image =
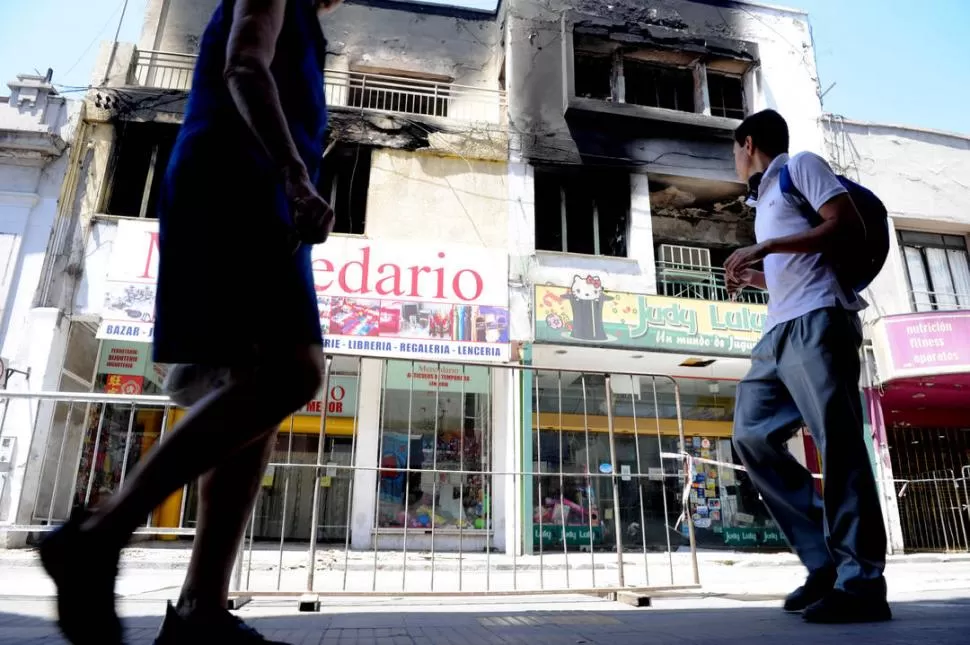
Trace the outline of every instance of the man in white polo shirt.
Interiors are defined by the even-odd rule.
[[[884,577],[886,538],[875,480],[863,434],[862,408],[859,388],[861,329],[858,313],[867,304],[850,289],[843,289],[828,259],[848,251],[843,245],[861,219],[846,190],[824,160],[811,152],[788,156],[789,136],[786,121],[776,112],[768,109],[748,117],[735,132],[735,163],[739,177],[757,192],[755,230],[758,244],[736,251],[724,265],[731,291],[750,285],[769,291],[768,317],[763,337],[753,351],[751,370],[738,386],[734,422],[734,445],[763,501],[809,573],[806,583],[786,598],[785,610],[802,612],[805,621],[820,623],[874,622],[891,619]],[[809,428],[823,461],[824,500],[818,495],[811,474],[792,457],[785,444],[803,423]],[[820,217],[816,227],[780,188],[779,173],[786,164],[794,185]],[[763,260],[763,272],[755,267]]]

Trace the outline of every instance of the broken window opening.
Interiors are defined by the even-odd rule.
[[[363,235],[365,231],[365,223],[371,166],[372,148],[358,144],[337,143],[324,158],[317,188],[321,195],[330,205],[334,212],[335,220],[334,233],[357,235]]]
[[[743,120],[745,116],[743,79],[738,76],[709,72],[707,74],[707,79],[711,113],[714,116]]]
[[[348,107],[411,114],[444,118],[448,117],[451,92],[449,85],[431,81],[390,77],[382,77],[372,74],[349,73],[349,88]]]
[[[613,99],[612,83],[614,62],[611,56],[603,54],[596,54],[581,52],[576,52],[574,62],[575,93],[577,97],[609,101]]]
[[[108,215],[145,218],[156,218],[160,188],[179,129],[179,125],[150,122],[125,122],[119,128],[105,210]]]
[[[535,193],[536,197],[535,218],[536,250],[617,257],[627,257],[627,244],[630,201],[630,174],[615,169],[605,170],[586,168],[565,170],[538,167],[535,171]]]
[[[624,65],[625,103],[688,112],[695,112],[693,72],[689,69],[662,66],[643,62],[635,59],[625,58]]]

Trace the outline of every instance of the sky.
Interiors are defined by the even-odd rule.
[[[820,79],[825,94],[823,109],[849,118],[970,134],[970,4],[968,0],[778,0],[774,3],[808,11],[813,29]],[[88,85],[101,41],[113,39],[125,0],[0,0],[0,81],[12,80],[17,73],[54,70],[54,83],[74,87]],[[130,0],[120,33],[121,41],[137,42],[146,0]],[[496,0],[464,0],[464,5],[492,9]],[[7,94],[7,88],[0,85],[0,93]],[[450,4],[449,0],[429,0]]]

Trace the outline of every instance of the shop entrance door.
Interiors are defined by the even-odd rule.
[[[288,541],[309,541],[311,532],[314,485],[320,485],[318,542],[342,542],[345,538],[352,471],[337,466],[351,466],[352,437],[327,437],[325,441],[319,480],[313,467],[271,467],[264,479],[263,491],[256,512],[255,540],[278,540],[281,536]],[[320,437],[316,435],[290,435],[281,432],[273,459],[273,463],[312,464],[316,462]]]

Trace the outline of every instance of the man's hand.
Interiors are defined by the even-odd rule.
[[[767,247],[764,243],[751,246],[740,249],[734,252],[725,263],[725,271],[728,276],[736,276],[745,270],[750,268],[758,262],[762,260],[767,254]]]
[[[753,287],[764,290],[766,287],[763,273],[754,269],[748,268],[736,273],[726,273],[725,278],[725,282],[728,293],[732,300],[736,298],[740,291],[747,287]]]
[[[286,176],[286,193],[291,205],[291,213],[297,237],[301,243],[312,245],[324,243],[334,228],[335,217],[330,205],[320,196],[305,171],[293,173],[296,176]]]

